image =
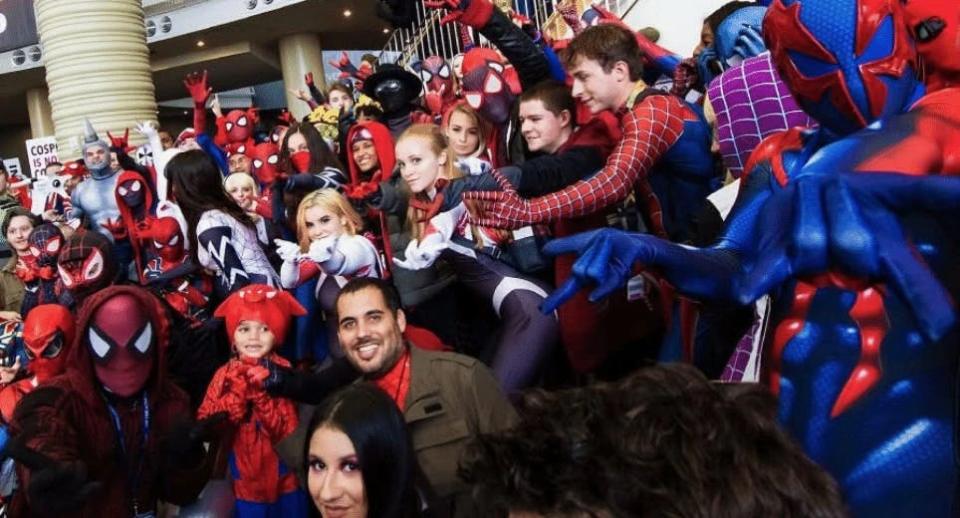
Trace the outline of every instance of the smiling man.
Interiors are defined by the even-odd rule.
[[[470,488],[457,475],[460,458],[468,442],[478,435],[508,429],[518,420],[515,410],[502,393],[490,371],[477,360],[456,353],[427,351],[404,342],[402,334],[406,326],[406,318],[396,291],[388,282],[373,278],[354,278],[343,287],[336,301],[338,336],[347,359],[366,379],[381,388],[395,401],[405,417],[419,464],[439,500],[439,515],[466,516],[485,516],[470,497]],[[299,456],[303,449],[300,441]]]

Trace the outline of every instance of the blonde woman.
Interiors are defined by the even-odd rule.
[[[228,194],[255,222],[259,241],[269,246],[270,230],[267,223],[270,213],[270,207],[260,199],[260,192],[256,182],[250,174],[237,172],[228,175],[224,180],[224,188]]]
[[[404,259],[393,258],[396,265],[408,269],[430,268],[441,255],[456,271],[459,282],[469,289],[490,302],[501,323],[497,336],[497,350],[491,366],[506,393],[516,392],[533,384],[552,347],[557,343],[559,330],[555,315],[544,315],[538,309],[548,293],[545,287],[522,275],[499,259],[503,246],[512,238],[511,233],[478,227],[469,224],[471,208],[462,201],[449,211],[439,212],[438,194],[448,181],[463,176],[439,127],[425,124],[416,124],[407,129],[397,141],[396,156],[401,176],[411,194],[407,218],[413,239],[405,251]]]
[[[283,261],[280,272],[281,284],[284,288],[292,289],[315,277],[320,277],[317,283],[316,297],[325,313],[332,314],[336,297],[343,285],[352,277],[381,277],[383,271],[379,254],[371,240],[360,234],[363,221],[344,196],[334,189],[321,189],[307,194],[298,207],[296,217],[298,243],[276,239],[277,253]],[[335,326],[330,326],[335,335]]]

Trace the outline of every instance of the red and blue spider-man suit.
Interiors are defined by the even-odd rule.
[[[738,199],[719,242],[708,248],[679,247],[652,237],[605,230],[552,243],[546,247],[551,253],[583,252],[574,269],[576,278],[552,296],[548,309],[589,281],[601,284],[592,297],[603,297],[626,279],[634,261],[659,269],[683,294],[704,299],[748,303],[769,292],[774,307],[764,351],[765,380],[779,396],[780,419],[810,455],[837,479],[855,516],[949,516],[953,510],[956,481],[954,423],[958,347],[952,299],[960,292],[954,259],[960,249],[946,215],[954,217],[960,193],[960,162],[953,158],[960,144],[960,89],[943,89],[913,102],[918,90],[913,51],[896,0],[775,0],[764,21],[764,33],[781,75],[802,107],[822,124],[819,131],[790,130],[770,137],[752,154]]]
[[[236,500],[236,516],[306,516],[306,494],[298,488],[295,472],[283,463],[272,447],[296,429],[298,422],[297,409],[292,401],[267,394],[261,382],[270,375],[262,363],[269,362],[289,368],[291,364],[271,350],[259,360],[247,357],[233,358],[216,371],[197,414],[200,420],[225,411],[231,423],[236,427],[229,458],[229,468]],[[291,316],[306,315],[304,308],[287,292],[264,285],[250,285],[231,294],[216,310],[215,316],[224,318],[227,332],[233,342],[234,331],[243,320],[265,324],[274,334],[276,345],[283,343]]]

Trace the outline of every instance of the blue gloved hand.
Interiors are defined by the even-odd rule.
[[[762,53],[766,51],[766,46],[761,33],[756,27],[749,25],[745,25],[737,39],[733,49],[734,54],[739,56],[744,60]]]

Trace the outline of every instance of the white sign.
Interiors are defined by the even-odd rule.
[[[50,163],[59,161],[57,155],[58,149],[57,142],[55,137],[43,137],[39,138],[26,140],[26,147],[28,155],[28,161],[31,177],[37,179],[44,175],[44,169]]]
[[[8,159],[4,159],[3,162],[4,169],[8,172],[8,176],[11,178],[19,177],[22,173],[21,168],[21,164],[19,158],[16,157]]]

